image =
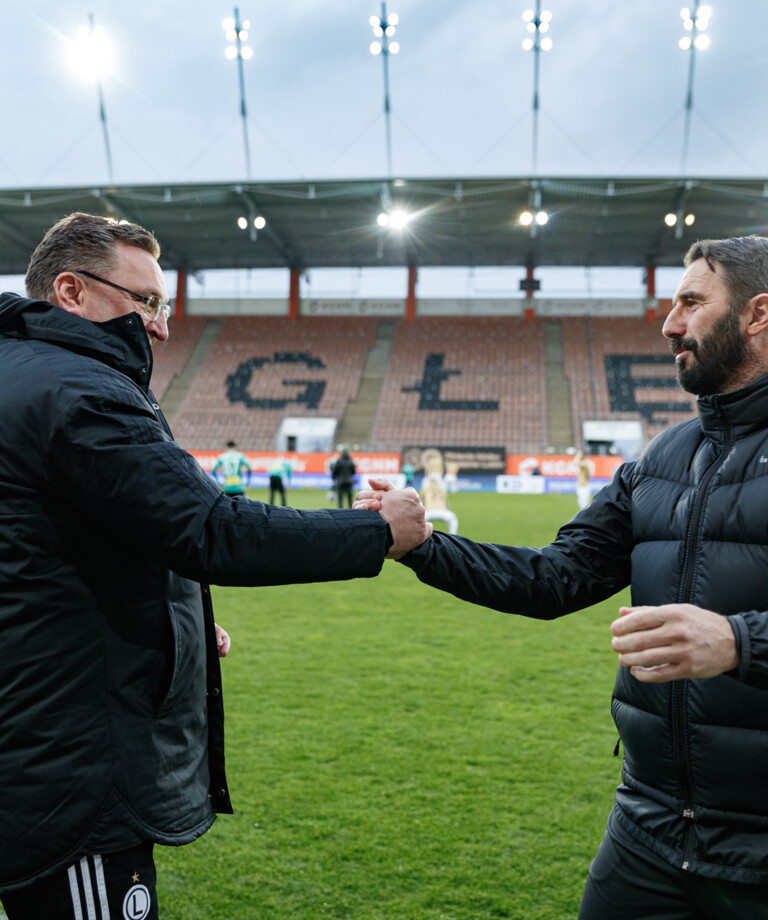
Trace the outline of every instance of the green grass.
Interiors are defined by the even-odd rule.
[[[616,657],[610,650],[608,625],[617,615],[619,598],[554,623],[541,623],[473,607],[421,585],[407,568],[388,562],[380,578],[339,584],[215,590],[217,620],[231,632],[234,650],[224,663],[228,773],[236,815],[221,817],[207,835],[189,847],[157,849],[162,920],[316,920],[484,920],[492,918],[562,920],[576,916],[587,868],[602,835],[621,764],[611,755],[617,736],[608,711]],[[542,546],[575,510],[574,496],[510,496],[459,494],[451,499],[463,534],[482,540]],[[307,490],[290,493],[299,507],[321,507],[326,494]]]

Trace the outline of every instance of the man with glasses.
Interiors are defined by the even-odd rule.
[[[157,919],[153,843],[177,845],[193,841],[211,826],[216,812],[231,812],[223,758],[223,716],[218,655],[226,653],[227,637],[216,632],[207,583],[245,586],[334,580],[377,575],[386,556],[396,558],[426,538],[430,530],[415,492],[405,492],[382,512],[279,509],[225,494],[174,441],[148,386],[152,369],[151,344],[168,339],[169,306],[155,236],[137,225],[76,213],[55,224],[34,252],[26,276],[27,297],[0,295],[0,634],[5,652],[0,661],[0,897],[10,920]]]

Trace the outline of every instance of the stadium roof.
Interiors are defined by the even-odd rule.
[[[517,265],[598,267],[613,266],[680,265],[681,255],[694,239],[768,233],[768,181],[751,179],[602,178],[434,178],[394,180],[301,181],[22,189],[0,190],[0,274],[24,273],[30,254],[48,227],[65,214],[78,210],[139,222],[156,233],[163,247],[163,266],[193,271],[222,268],[417,266],[476,266]],[[399,207],[414,215],[403,232],[377,226],[378,214]],[[518,224],[519,212],[532,208],[537,200],[549,216],[549,223],[532,231]],[[667,213],[696,216],[693,226],[666,227],[664,218]],[[256,215],[266,218],[264,230],[251,230]],[[249,229],[242,231],[236,223],[241,216],[249,220]]]

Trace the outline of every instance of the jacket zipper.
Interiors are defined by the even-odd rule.
[[[673,681],[670,692],[672,713],[672,724],[680,767],[683,808],[682,817],[687,821],[681,868],[686,871],[689,867],[693,848],[693,825],[695,818],[692,799],[692,784],[687,746],[687,720],[686,716],[688,680]],[[695,573],[695,562],[699,541],[699,527],[711,480],[729,451],[731,444],[731,428],[716,396],[712,401],[722,423],[725,436],[722,450],[711,464],[700,483],[691,519],[684,566],[684,577],[678,596],[678,603],[692,603],[691,595]]]

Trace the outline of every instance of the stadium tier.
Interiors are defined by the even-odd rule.
[[[546,429],[543,321],[514,317],[426,317],[414,321],[398,320],[371,437],[372,447],[379,450],[400,450],[404,444],[429,443],[460,446],[501,446],[510,451],[541,449],[546,442]]]
[[[172,381],[180,376],[188,364],[193,351],[205,326],[205,318],[189,317],[173,322],[173,334],[166,342],[156,344],[154,351],[154,366],[151,384],[155,395],[162,403]]]
[[[526,319],[522,317],[419,317],[414,320],[367,317],[303,317],[296,321],[274,316],[192,317],[174,321],[170,342],[157,349],[153,387],[181,443],[193,450],[217,450],[225,440],[234,439],[243,450],[274,450],[281,422],[287,417],[337,419],[336,437],[375,451],[399,451],[407,444],[501,447],[509,453],[539,452],[579,444],[584,420],[640,420],[646,440],[665,427],[695,414],[694,400],[676,386],[673,363],[658,323],[642,318],[575,317]]]
[[[564,338],[566,354],[574,399],[574,414],[579,418],[642,420],[646,442],[666,427],[696,415],[695,397],[681,390],[677,384],[673,363],[668,345],[661,335],[659,323],[629,318],[586,317],[565,322],[575,325]],[[589,383],[589,399],[576,405],[576,392],[584,399],[585,383]]]
[[[205,354],[198,355],[197,367],[171,416],[176,438],[189,449],[209,450],[218,448],[225,440],[234,439],[243,450],[272,450],[281,420],[288,416],[341,418],[349,401],[358,391],[366,358],[375,341],[378,320],[365,318],[353,320],[321,317],[294,323],[283,317],[228,317],[220,320],[208,320],[197,341],[201,341],[211,328],[214,333]],[[159,368],[164,364],[164,354],[159,354],[157,363]]]

